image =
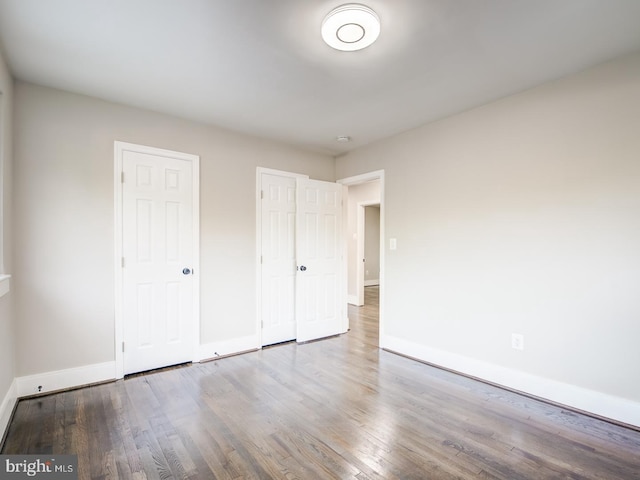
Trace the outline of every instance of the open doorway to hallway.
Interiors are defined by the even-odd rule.
[[[376,171],[337,181],[348,187],[345,217],[346,243],[347,241],[346,253],[348,315],[349,329],[359,337],[361,332],[367,343],[378,346],[384,325],[384,229],[384,171]]]
[[[373,205],[359,206],[358,213],[360,220],[364,219],[364,226],[359,225],[357,242],[364,243],[356,250],[363,251],[363,258],[355,257],[352,262],[360,267],[356,274],[360,276],[355,286],[359,289],[359,300],[357,305],[349,305],[350,330],[364,343],[371,346],[379,347],[379,333],[380,255],[380,204]]]
[[[347,298],[349,304],[360,306],[364,305],[364,285],[380,285],[381,261],[380,243],[381,229],[381,211],[380,180],[374,180],[363,183],[349,186],[348,191],[346,236],[347,240]]]

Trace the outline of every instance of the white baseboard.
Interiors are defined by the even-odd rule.
[[[115,361],[107,362],[62,370],[43,373],[20,377],[16,378],[17,388],[17,396],[21,397],[71,388],[115,379]]]
[[[372,286],[378,286],[380,283],[379,279],[374,279],[370,280],[364,280],[364,285],[365,287]]]
[[[356,295],[348,295],[347,301],[349,302],[347,303],[355,306],[360,306],[358,302],[358,296]]]
[[[0,405],[0,441],[1,441],[8,426],[11,418],[12,413],[18,397],[17,394],[17,383],[14,378]]]
[[[10,280],[11,276],[9,275],[4,274],[0,274],[0,297],[4,296],[5,294],[9,293],[10,289]]]
[[[623,398],[537,376],[489,363],[480,361],[445,351],[435,349],[399,338],[385,335],[380,342],[380,347],[388,350],[484,380],[537,397],[613,420],[635,426],[640,428],[640,403]]]
[[[259,338],[256,334],[250,336],[242,337],[200,345],[200,359],[207,360],[254,350],[258,350],[261,348]]]

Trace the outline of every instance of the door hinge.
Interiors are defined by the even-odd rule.
[[[263,264],[263,257],[261,254],[260,259],[260,264]]]
[[[264,192],[262,189],[260,193],[260,198],[263,199],[264,199]]]
[[[123,171],[121,173],[121,183],[124,183],[125,180],[124,179],[125,175]]]
[[[124,268],[125,266],[125,258],[123,257],[121,257],[121,267]]]
[[[122,351],[124,354],[125,350],[125,343],[123,340],[122,345]]]

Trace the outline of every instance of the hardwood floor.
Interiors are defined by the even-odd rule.
[[[122,381],[20,401],[1,453],[78,453],[80,479],[132,478],[267,479],[507,479],[640,479],[640,433],[561,409],[377,349],[377,288],[367,288],[367,307],[349,309],[352,330],[346,335],[300,345],[292,343],[220,360],[131,377]]]

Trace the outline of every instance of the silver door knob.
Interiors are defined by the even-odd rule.
[[[307,269],[307,267],[303,265],[301,266],[300,267],[300,271],[306,271]]]
[[[187,268],[189,267],[184,267],[186,268],[183,268],[182,273],[185,275],[190,275],[192,273],[191,269]]]

